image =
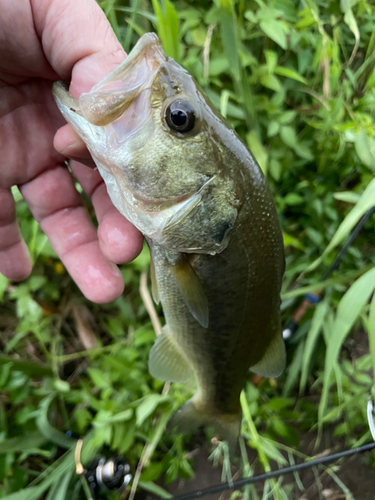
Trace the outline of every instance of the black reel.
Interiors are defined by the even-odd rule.
[[[131,480],[130,467],[122,457],[112,458],[98,457],[91,462],[87,468],[82,473],[86,479],[94,499],[100,492],[112,492],[121,493]]]

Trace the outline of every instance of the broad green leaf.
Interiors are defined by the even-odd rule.
[[[103,425],[108,425],[113,424],[119,422],[129,421],[132,418],[133,414],[133,409],[129,408],[125,410],[117,413],[105,419],[104,418],[102,422],[94,422],[97,424],[99,423],[99,426],[105,424]]]
[[[145,420],[149,417],[161,402],[165,401],[165,396],[158,394],[150,394],[145,397],[138,407],[136,409],[136,422],[137,426],[141,426]]]
[[[260,22],[260,27],[265,34],[272,40],[282,47],[286,51],[287,45],[286,34],[280,22],[274,19],[269,18]]]
[[[278,56],[276,52],[267,50],[266,49],[265,54],[266,62],[268,71],[271,73],[273,73],[274,72],[276,67],[277,61]]]
[[[265,87],[270,89],[276,92],[282,92],[282,87],[280,82],[278,78],[271,74],[263,75],[260,79],[261,84]]]
[[[326,315],[329,308],[328,301],[323,301],[316,307],[304,348],[302,362],[302,368],[300,382],[300,393],[304,393],[306,386],[307,378],[312,359],[313,352],[321,329]]]
[[[46,277],[42,276],[31,276],[28,280],[28,284],[29,288],[31,291],[35,291],[41,288],[48,281]]]
[[[284,199],[286,205],[293,206],[302,204],[304,202],[304,198],[299,195],[295,193],[289,193]]]
[[[269,167],[269,171],[271,175],[275,180],[275,181],[279,181],[281,176],[282,168],[281,162],[273,158],[271,158]]]
[[[368,135],[363,129],[357,136],[355,142],[355,148],[358,155],[363,164],[375,172],[375,140]]]
[[[296,238],[286,233],[283,233],[283,235],[284,247],[291,246],[301,250],[305,250],[305,248],[299,239]]]
[[[297,137],[294,128],[293,128],[289,126],[282,126],[280,129],[280,136],[284,143],[288,146],[294,149],[297,145]]]
[[[322,396],[319,407],[319,423],[324,415],[328,400],[330,378],[335,364],[337,363],[338,356],[343,343],[362,310],[368,301],[375,288],[375,267],[362,276],[350,287],[341,300],[338,307],[336,316],[331,331],[329,335],[326,353],[324,377]]]
[[[306,270],[306,272],[313,270],[320,264],[324,257],[340,243],[341,243],[359,221],[366,212],[375,205],[375,177],[369,184],[361,196],[358,202],[349,213],[340,225],[329,244],[321,256],[312,263]]]
[[[343,201],[347,203],[352,203],[354,204],[358,202],[361,196],[357,193],[352,191],[346,191],[344,192],[340,192],[333,194],[333,196],[336,200]]]
[[[270,121],[268,124],[267,130],[267,134],[269,138],[273,137],[279,132],[280,126],[276,121]]]
[[[94,368],[90,368],[87,370],[89,375],[96,387],[100,389],[104,389],[108,387],[109,386],[109,382],[107,378],[105,373],[101,373],[103,372],[98,369]]]
[[[281,76],[284,76],[291,79],[298,81],[307,85],[307,80],[294,70],[284,67],[279,66],[275,68],[274,73],[275,73]]]
[[[290,123],[296,118],[298,114],[297,112],[293,110],[289,110],[282,113],[282,114],[278,116],[277,121],[280,125],[285,125]]]

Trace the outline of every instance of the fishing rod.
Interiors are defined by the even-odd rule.
[[[193,498],[200,498],[206,495],[210,495],[216,493],[220,493],[226,490],[233,489],[278,477],[323,464],[331,463],[342,458],[351,456],[358,453],[362,453],[366,451],[370,451],[375,449],[375,442],[372,442],[359,447],[348,450],[316,459],[304,462],[296,465],[273,471],[263,474],[246,478],[229,483],[230,482],[215,485],[211,487],[172,497],[170,500],[189,500]]]

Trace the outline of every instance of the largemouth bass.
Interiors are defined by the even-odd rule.
[[[143,233],[150,249],[153,297],[163,305],[166,323],[150,352],[149,367],[151,375],[164,381],[185,382],[194,372],[198,392],[174,415],[172,423],[185,432],[201,425],[213,424],[219,437],[235,443],[240,430],[241,412],[239,397],[249,370],[266,377],[276,377],[284,370],[285,352],[280,323],[280,290],[284,267],[283,241],[273,200],[259,166],[231,127],[212,105],[188,72],[165,54],[156,35],[147,34],[142,37],[124,62],[86,94],[75,100],[62,82],[55,83],[53,90],[57,104],[63,115],[86,144],[106,184],[110,198],[119,211]]]

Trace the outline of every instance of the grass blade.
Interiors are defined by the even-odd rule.
[[[167,0],[152,0],[152,3],[157,20],[157,30],[163,46],[163,48],[167,56],[171,57],[177,61],[179,61],[179,22],[177,14],[172,4]]]
[[[12,362],[12,369],[16,371],[20,371],[32,377],[41,378],[47,377],[49,376],[53,376],[53,371],[48,367],[44,365],[40,365],[36,363],[18,360],[16,360],[9,356],[0,355],[0,366],[7,363]]]
[[[323,301],[316,307],[310,328],[308,333],[303,355],[302,364],[302,369],[300,383],[300,393],[303,393],[305,391],[306,385],[310,362],[313,352],[327,312],[329,308],[327,301]]]
[[[374,293],[370,307],[369,317],[368,322],[368,334],[369,338],[370,352],[372,363],[374,383],[373,393],[373,397],[375,397],[375,295]]]
[[[332,331],[328,340],[326,355],[324,376],[323,389],[318,414],[319,426],[321,426],[322,421],[328,401],[329,387],[329,383],[334,366],[337,361],[340,350],[344,341],[361,312],[368,301],[375,288],[375,266],[357,280],[344,295],[339,304],[336,317],[332,327]]]
[[[220,24],[222,44],[224,49],[225,54],[230,65],[231,71],[235,80],[239,83],[241,79],[241,64],[239,56],[239,46],[237,22],[234,11],[233,0],[221,0],[220,5],[221,20]]]
[[[161,498],[166,499],[172,498],[172,495],[161,487],[156,484],[152,482],[139,481],[139,485],[142,489],[151,493]]]
[[[19,437],[10,438],[0,442],[0,454],[19,452],[25,452],[31,449],[35,449],[40,447],[45,444],[47,440],[45,436],[38,432],[31,433],[25,434]]]
[[[55,443],[63,448],[67,449],[73,446],[76,440],[69,438],[62,432],[52,426],[49,422],[48,417],[48,413],[50,405],[55,397],[54,392],[47,397],[42,400],[39,406],[39,413],[36,419],[36,423],[39,430],[42,435],[51,442]]]

